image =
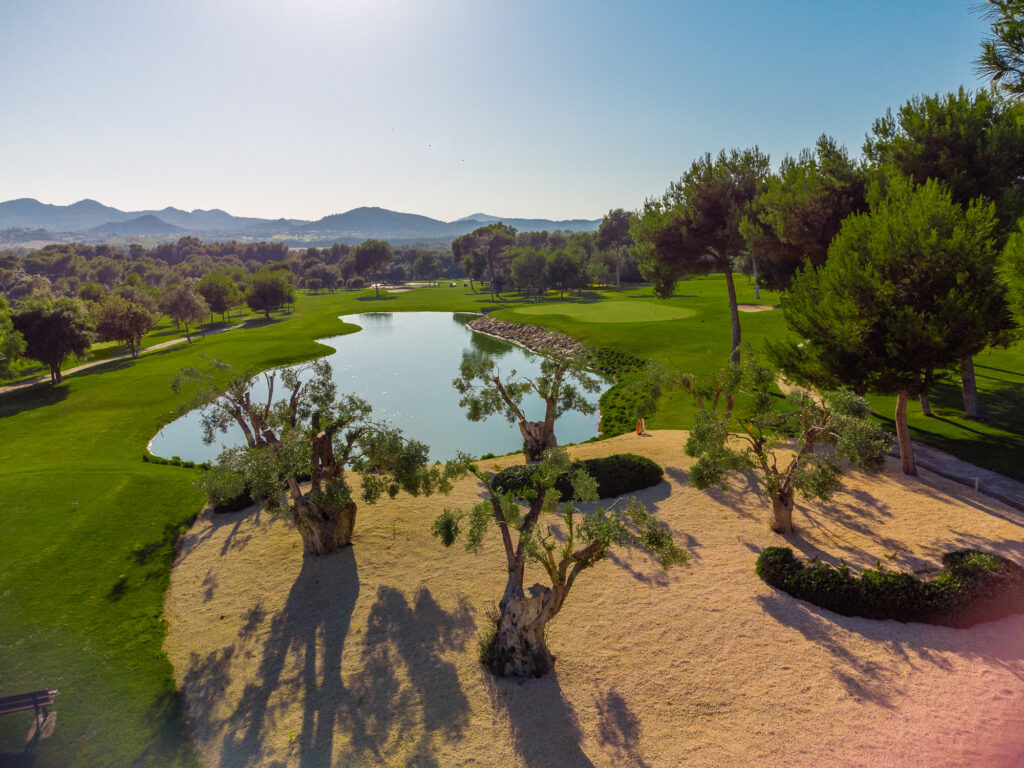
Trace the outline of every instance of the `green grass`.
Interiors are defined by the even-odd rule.
[[[352,331],[337,316],[368,311],[477,311],[498,306],[498,317],[532,322],[573,334],[584,341],[643,358],[654,358],[697,373],[714,371],[727,360],[730,339],[728,309],[721,276],[681,282],[677,296],[661,304],[645,289],[588,293],[583,301],[522,305],[514,295],[492,304],[488,295],[460,287],[420,288],[375,299],[372,290],[298,297],[294,313],[268,322],[251,318],[244,328],[153,352],[136,361],[120,360],[71,376],[58,388],[45,384],[0,397],[0,688],[0,696],[47,687],[60,688],[56,709],[61,713],[54,735],[35,748],[36,766],[191,766],[197,764],[186,737],[169,663],[162,652],[164,629],[160,617],[176,537],[201,507],[201,495],[193,486],[194,470],[143,463],[140,457],[148,440],[187,397],[170,391],[169,382],[182,365],[203,365],[205,354],[243,367],[273,368],[329,352],[313,340]],[[962,454],[991,443],[994,449],[981,458],[996,461],[1002,443],[1004,458],[1021,455],[1024,348],[979,355],[978,370],[983,406],[998,414],[1001,427],[964,423],[955,412],[951,389],[935,392],[932,405],[945,421],[910,418],[916,430],[928,429]],[[785,333],[780,311],[742,314],[744,340],[760,347],[766,337]],[[667,397],[649,428],[688,428],[692,406],[679,394]],[[0,764],[21,746],[30,718],[12,715],[0,719]],[[636,316],[664,310],[693,312],[689,317],[655,322],[633,322]],[[740,280],[740,302],[756,302],[752,288]],[[778,295],[763,291],[759,304],[777,304]],[[155,338],[173,338],[174,330],[163,325]],[[588,308],[576,314],[565,313],[568,306]],[[585,313],[599,311],[600,321]]]
[[[684,307],[644,302],[609,301],[558,303],[555,310],[550,303],[539,304],[518,308],[515,313],[520,316],[543,315],[559,315],[583,323],[637,323],[660,322],[689,318],[695,316],[695,310]]]

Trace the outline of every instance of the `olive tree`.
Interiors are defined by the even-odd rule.
[[[478,552],[492,523],[500,534],[506,560],[507,576],[494,631],[481,642],[481,659],[498,676],[540,677],[551,670],[555,660],[546,644],[545,627],[559,612],[580,573],[599,563],[614,546],[636,547],[654,554],[663,568],[688,561],[688,554],[676,545],[668,528],[654,519],[638,501],[584,510],[577,502],[596,501],[596,481],[571,462],[564,448],[547,450],[542,461],[535,466],[530,485],[518,498],[495,491],[491,477],[474,465],[469,468],[486,487],[487,497],[468,510],[445,509],[434,521],[432,531],[448,548],[464,536],[467,551]],[[539,565],[546,574],[551,586],[539,584],[524,588],[528,563]],[[554,483],[568,473],[574,487],[574,498],[562,504]]]
[[[803,390],[792,391],[783,402],[770,394],[773,372],[758,363],[756,355],[748,349],[744,365],[730,365],[711,378],[685,377],[681,381],[693,396],[698,408],[685,448],[686,454],[697,459],[690,472],[690,483],[702,490],[713,485],[726,487],[728,472],[754,470],[759,476],[761,492],[773,503],[772,531],[791,532],[795,493],[827,503],[838,489],[842,472],[841,458],[866,471],[880,470],[892,440],[872,419],[867,401],[844,388],[815,395]],[[718,408],[730,397],[739,399],[740,407],[733,420]]]
[[[356,395],[339,395],[328,363],[322,360],[263,374],[265,397],[253,392],[260,376],[250,373],[235,374],[228,365],[215,361],[211,371],[183,368],[172,385],[178,390],[188,381],[200,382],[192,404],[202,406],[203,441],[210,443],[217,432],[225,432],[230,424],[239,425],[246,437],[246,446],[226,449],[217,460],[220,468],[242,477],[253,498],[266,498],[270,511],[290,511],[307,555],[325,555],[351,544],[358,507],[345,473],[350,470],[361,476],[362,500],[372,504],[384,495],[393,498],[400,490],[414,495],[450,492],[452,479],[465,471],[459,461],[428,466],[428,447],[421,442],[405,439],[400,430],[371,419],[371,406]],[[275,386],[279,378],[284,398],[275,400]],[[308,490],[302,483],[309,477]]]
[[[542,350],[539,376],[532,379],[519,375],[514,368],[504,378],[494,360],[480,354],[467,354],[460,367],[460,376],[451,382],[462,396],[458,405],[467,409],[467,418],[471,421],[480,421],[494,414],[499,414],[512,424],[517,424],[523,437],[523,451],[528,461],[541,460],[544,450],[557,446],[554,430],[555,420],[572,409],[585,414],[595,413],[596,407],[586,399],[585,393],[596,393],[601,388],[598,379],[588,372],[586,356],[574,358],[549,350]],[[543,421],[534,421],[529,419],[523,407],[523,400],[531,392],[543,400],[545,407]]]

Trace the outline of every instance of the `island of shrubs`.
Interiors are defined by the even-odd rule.
[[[963,628],[1021,612],[1024,607],[1024,569],[999,555],[973,550],[960,550],[947,553],[942,556],[943,569],[931,578],[923,579],[912,573],[886,570],[880,565],[855,573],[844,564],[838,567],[816,560],[807,563],[799,562],[790,548],[767,547],[757,559],[756,573],[769,584],[795,597],[842,615],[878,619],[892,619],[902,622],[917,622]]]

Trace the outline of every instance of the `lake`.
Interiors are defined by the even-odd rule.
[[[340,393],[354,393],[371,403],[375,419],[388,421],[402,429],[406,436],[429,444],[431,460],[447,460],[460,450],[478,458],[485,453],[503,454],[522,449],[522,440],[518,427],[497,415],[478,423],[469,422],[458,404],[459,394],[451,385],[466,354],[484,354],[494,359],[503,377],[513,369],[521,376],[533,377],[539,373],[539,359],[516,345],[471,331],[465,325],[478,315],[463,313],[414,312],[410,313],[367,313],[340,317],[344,322],[358,325],[363,329],[354,333],[319,340],[337,351],[328,356]],[[202,443],[199,412],[194,411],[165,426],[151,443],[152,454],[167,458],[175,456],[194,461],[213,461],[225,446],[245,444],[242,434],[236,427],[207,446]],[[561,444],[584,441],[597,435],[599,413],[587,416],[572,411],[556,421],[556,434]],[[539,397],[527,398],[524,409],[531,419],[543,418],[543,403]],[[265,387],[259,386],[253,391],[265,397]],[[601,378],[602,393],[611,383]],[[600,392],[589,397],[596,404]]]

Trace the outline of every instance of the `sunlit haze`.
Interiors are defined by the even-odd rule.
[[[660,193],[702,152],[757,144],[777,162],[828,132],[857,153],[874,119],[914,95],[981,85],[971,66],[987,27],[965,0],[910,0],[833,3],[820,0],[644,3],[315,0],[187,0],[172,3],[106,2],[6,2],[0,17],[0,200],[27,197],[64,205],[88,197],[125,210],[220,207],[235,215],[313,219],[366,204],[450,220],[479,211],[507,217],[597,218],[612,207],[637,208],[647,196]]]

